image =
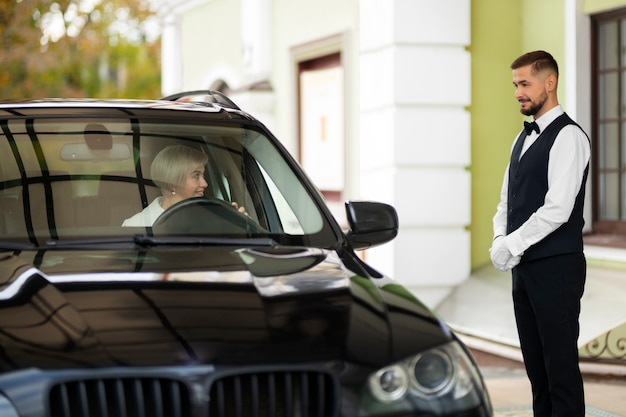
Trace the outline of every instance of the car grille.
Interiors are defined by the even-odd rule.
[[[280,371],[231,374],[224,376],[211,375],[209,384],[201,382],[203,378],[194,379],[195,386],[205,387],[210,385],[208,396],[194,390],[183,380],[151,376],[135,377],[86,378],[58,383],[52,386],[49,395],[50,417],[188,417],[192,416],[207,417],[332,417],[337,415],[339,406],[337,380],[325,372],[300,371]],[[194,401],[194,393],[201,397]]]
[[[144,417],[150,416],[159,417],[187,417],[191,415],[190,396],[186,385],[178,380],[152,378],[112,378],[106,379],[81,380],[63,383],[53,387],[50,393],[50,413],[52,417],[84,417],[99,416],[106,417],[111,416]]]
[[[220,379],[212,384],[210,392],[210,406],[209,417],[331,417],[337,414],[337,395],[333,378],[326,373],[298,371],[300,372],[278,372],[235,375]]]

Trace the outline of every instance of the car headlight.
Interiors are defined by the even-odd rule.
[[[370,389],[375,396],[381,401],[386,402],[390,402],[395,401],[404,397],[408,389],[408,383],[409,379],[405,370],[400,365],[395,365],[380,369],[380,370],[370,377],[369,384]]]
[[[428,396],[431,395],[442,395],[448,392],[452,388],[456,375],[456,371],[452,359],[446,351],[440,350],[432,350],[416,356],[409,363],[410,380],[416,394]]]
[[[413,412],[417,411],[444,414],[481,407],[489,416],[491,412],[491,404],[479,373],[475,365],[458,342],[454,341],[415,355],[392,365],[383,368],[370,375],[368,380],[369,394],[361,404],[363,415],[383,415],[392,411]]]

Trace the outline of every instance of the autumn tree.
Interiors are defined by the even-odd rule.
[[[5,0],[0,2],[0,98],[83,97],[102,97],[157,98],[160,94],[160,38],[156,17],[150,9],[147,0]]]

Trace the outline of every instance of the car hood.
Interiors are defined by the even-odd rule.
[[[137,272],[126,271],[118,265],[131,254],[83,250],[64,254],[56,253],[64,267],[59,269],[50,256],[38,262],[38,267],[13,254],[0,254],[0,366],[3,371],[36,366],[43,369],[75,367],[140,366],[231,363],[266,363],[341,360],[378,366],[448,340],[451,336],[444,324],[413,296],[388,278],[374,278],[357,274],[346,268],[336,253],[315,249],[260,249],[226,247],[143,253],[143,259],[154,259],[149,267],[138,270],[136,262],[128,262]],[[187,269],[170,267],[169,258],[176,258],[178,265],[193,264]],[[210,266],[203,269],[191,260],[190,253]]]

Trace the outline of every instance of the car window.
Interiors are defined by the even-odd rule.
[[[26,240],[36,244],[56,239],[122,235],[142,233],[182,234],[268,236],[282,243],[332,242],[334,236],[311,193],[312,188],[303,185],[303,180],[281,151],[261,129],[239,123],[209,122],[205,119],[190,121],[131,118],[58,117],[10,120],[2,123],[0,138],[0,229],[4,239]],[[149,206],[163,196],[163,188],[151,172],[153,161],[162,150],[179,146],[201,153],[207,162],[203,165],[204,197],[187,199],[185,207],[164,212],[151,224],[123,226],[134,215],[145,212]],[[236,209],[228,210],[232,203],[245,208],[245,215],[238,220]],[[201,225],[211,216],[216,227]]]

